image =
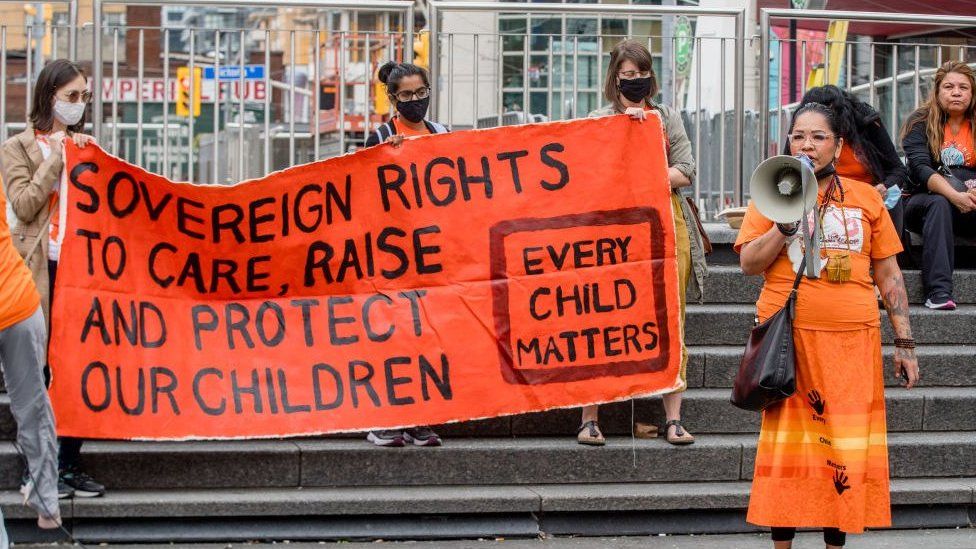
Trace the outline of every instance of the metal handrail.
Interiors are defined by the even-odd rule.
[[[837,20],[853,22],[880,22],[902,24],[916,24],[957,27],[962,26],[976,26],[976,16],[910,14],[886,12],[868,12],[782,9],[778,8],[763,8],[760,13],[760,38],[761,42],[760,87],[763,91],[760,106],[761,112],[760,129],[763,155],[767,153],[769,146],[769,137],[770,111],[769,102],[771,90],[768,84],[770,67],[770,20],[774,18],[783,19],[822,20],[826,21]]]
[[[103,6],[113,4],[156,6],[178,5],[187,6],[238,7],[268,6],[267,0],[94,0],[92,9],[94,26],[93,33],[93,78],[95,82],[101,82],[103,78],[102,39],[102,22]],[[403,16],[404,34],[408,44],[412,43],[414,31],[413,12],[413,0],[371,0],[367,2],[360,0],[285,0],[276,2],[275,7],[296,7],[328,10],[337,9],[356,11],[388,11],[401,12]],[[93,133],[98,139],[101,135],[104,104],[100,94],[96,94],[93,107],[94,119]],[[239,153],[243,157],[243,139],[241,139]],[[344,75],[340,75],[340,86],[344,86]],[[343,146],[345,139],[344,132],[339,135]],[[193,73],[191,61],[190,79],[192,88]]]
[[[67,4],[68,8],[68,56],[73,61],[77,61],[78,7],[78,0],[50,0],[55,3]],[[3,42],[0,53],[0,58],[2,58],[2,69],[0,69],[0,103],[4,107],[2,112],[0,112],[0,128],[6,128],[6,96],[7,76],[6,72],[7,62],[6,39],[6,32],[4,28],[2,40],[3,38]],[[23,4],[22,0],[0,0],[0,3],[12,3]],[[31,80],[31,76],[28,72],[27,79],[28,89]],[[28,68],[30,61],[28,52]],[[28,101],[30,95],[28,91]]]
[[[73,61],[77,61],[77,44],[78,20],[78,0],[46,0],[46,3],[50,3],[67,4],[68,8],[68,22],[66,26],[70,29],[68,35],[68,50],[69,58]],[[0,0],[0,3],[9,3],[24,4],[23,0]]]
[[[514,2],[466,2],[454,0],[428,0],[428,12],[427,23],[431,38],[429,48],[430,70],[433,81],[438,81],[440,66],[439,30],[439,14],[443,12],[472,12],[538,14],[546,13],[639,16],[670,15],[731,17],[735,20],[735,52],[734,121],[735,140],[741,140],[744,128],[745,94],[745,30],[746,10],[742,8],[712,8],[693,6],[670,6],[615,4],[518,3]],[[734,192],[736,203],[741,202],[743,195],[743,148],[741,142],[734,148],[733,175],[735,182]],[[436,112],[437,98],[436,92],[431,99],[431,110]]]

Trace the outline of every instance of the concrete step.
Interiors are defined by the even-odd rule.
[[[153,443],[149,442],[90,442],[85,447],[82,460],[87,471],[112,489],[249,488],[450,485],[562,484],[567,483],[733,481],[751,478],[756,439],[754,434],[701,436],[693,446],[676,448],[659,439],[650,440],[610,437],[605,448],[579,446],[572,437],[452,439],[442,448],[378,448],[362,440],[334,439],[267,441]],[[976,476],[976,432],[890,433],[892,475],[897,478]],[[0,487],[12,489],[19,485],[20,462],[10,442],[0,444]]]
[[[257,539],[318,540],[343,539],[426,539],[476,537],[536,537],[542,534],[619,534],[640,516],[651,519],[647,533],[705,533],[753,531],[742,515],[747,506],[751,487],[748,481],[725,482],[686,482],[537,485],[407,486],[339,488],[303,488],[212,490],[113,490],[103,498],[64,500],[61,505],[67,528],[83,543],[247,541]],[[970,526],[966,510],[973,507],[976,477],[935,479],[894,479],[891,491],[895,529],[916,527],[919,510],[932,517],[937,509],[940,526]],[[10,494],[0,499],[7,521],[30,520],[30,513]],[[22,534],[14,541],[27,541]]]
[[[976,430],[976,389],[965,387],[961,388],[889,388],[886,396],[888,428],[890,432],[935,431],[957,431]],[[760,414],[740,410],[729,403],[730,389],[691,389],[684,393],[682,404],[682,414],[685,426],[696,435],[740,433],[759,433]],[[579,409],[563,409],[511,417],[512,435],[517,436],[575,436],[580,420]],[[630,402],[601,405],[600,424],[604,433],[610,435],[629,435],[632,423]],[[633,420],[663,426],[665,417],[661,398],[635,399]],[[465,436],[478,436],[474,433],[458,433]]]
[[[706,279],[704,301],[708,303],[756,303],[764,280],[761,276],[745,276],[737,265],[709,265],[709,273]],[[976,304],[976,270],[957,270],[954,274],[954,298],[958,304]],[[923,304],[926,298],[923,288],[920,270],[905,270],[903,273],[910,302],[914,304]],[[695,297],[689,294],[688,303],[695,303]]]
[[[919,387],[976,387],[976,345],[921,345],[916,350],[919,361],[921,373]],[[689,387],[724,388],[731,388],[740,364],[744,348],[741,343],[734,345],[690,346],[687,379]],[[886,385],[890,387],[899,386],[899,381],[892,375],[892,358],[894,350],[893,346],[884,346],[883,351],[885,364],[884,369]]]
[[[743,345],[747,340],[755,315],[755,306],[751,304],[689,304],[687,309],[686,342],[690,345]],[[964,305],[953,311],[934,311],[921,306],[912,306],[910,312],[913,335],[920,344],[939,344],[972,345],[974,341],[974,327],[976,327],[976,305]],[[881,320],[884,343],[892,343],[891,329],[887,319],[887,312],[881,311]]]
[[[910,391],[900,387],[889,387],[887,393],[887,423],[890,432],[976,430],[976,391],[971,387],[918,387]],[[447,439],[462,437],[494,437],[575,436],[580,422],[580,411],[577,407],[535,413],[435,426],[435,430]],[[682,406],[685,426],[694,434],[757,433],[759,426],[759,415],[734,408],[729,402],[730,389],[726,387],[712,388],[692,388],[684,393]],[[660,397],[634,399],[633,406],[630,401],[605,404],[600,411],[600,426],[606,435],[629,435],[633,421],[663,426],[666,419]],[[366,433],[338,435],[330,438],[351,439],[363,439]],[[9,416],[7,408],[0,408],[0,417]],[[4,433],[12,441],[15,432]]]

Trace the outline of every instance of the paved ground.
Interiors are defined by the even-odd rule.
[[[495,540],[420,542],[321,543],[271,543],[249,544],[240,543],[224,544],[105,546],[111,549],[173,549],[180,547],[195,549],[319,549],[324,546],[337,545],[347,549],[359,549],[388,547],[392,549],[638,549],[689,549],[708,548],[731,549],[768,549],[772,546],[767,535],[737,535],[628,537],[574,538],[557,538],[542,540]],[[849,536],[847,547],[853,549],[976,549],[976,529],[958,529],[953,530],[896,531],[870,532],[860,536]],[[794,549],[814,549],[823,547],[821,534],[804,533],[799,535],[794,545]],[[66,545],[14,545],[18,549],[60,549],[70,547]]]

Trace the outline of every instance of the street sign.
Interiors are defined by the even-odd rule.
[[[219,67],[219,81],[238,81],[241,77],[241,65],[228,65]],[[244,65],[244,80],[263,80],[265,77],[265,66],[260,64]],[[203,69],[203,75],[205,79],[210,80],[215,79],[215,67],[209,66]]]
[[[104,77],[100,89],[104,102],[110,103],[116,100],[121,103],[135,103],[141,99],[144,103],[161,103],[165,100],[173,103],[177,101],[180,87],[188,85],[188,82],[182,82],[177,78],[169,78],[168,88],[163,78],[147,77],[140,82],[136,77],[120,77],[116,79]],[[244,81],[243,88],[238,81],[221,86],[219,92],[219,101],[230,100],[236,103],[242,99],[247,103],[263,103],[267,96],[267,87],[265,82],[261,80]],[[198,80],[203,80],[200,84],[200,99],[202,103],[212,103],[217,92],[216,80],[204,81],[201,76]],[[188,70],[185,74],[188,79]]]
[[[675,38],[674,51],[675,67],[678,76],[687,77],[690,73],[693,53],[694,39],[694,35],[690,19],[686,16],[679,16],[674,19],[673,33]]]

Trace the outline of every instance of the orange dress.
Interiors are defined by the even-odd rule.
[[[852,279],[842,283],[827,282],[825,271],[818,280],[804,278],[798,291],[794,333],[797,363],[797,391],[792,397],[764,412],[758,444],[747,522],[757,525],[779,527],[830,527],[857,534],[867,527],[885,527],[891,524],[880,319],[870,271],[872,261],[895,255],[903,249],[878,192],[856,181],[842,177],[843,199],[836,192],[823,219],[823,246],[828,253],[851,250]],[[802,251],[795,236],[764,274],[765,282],[757,307],[759,319],[764,320],[782,307],[790,291]],[[734,250],[766,233],[774,224],[750,204]]]

